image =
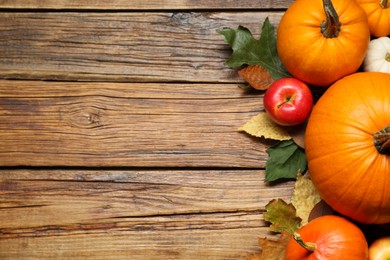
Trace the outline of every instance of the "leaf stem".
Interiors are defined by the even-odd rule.
[[[335,9],[331,0],[323,0],[323,6],[326,17],[326,20],[323,21],[320,26],[322,35],[327,38],[333,38],[338,37],[341,28],[341,24],[339,20],[339,17]]]
[[[307,250],[311,252],[313,252],[317,249],[317,245],[315,243],[311,242],[304,242],[299,233],[295,232],[293,235],[294,240],[300,245]]]

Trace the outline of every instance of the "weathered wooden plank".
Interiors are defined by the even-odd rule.
[[[253,116],[262,110],[262,95],[245,94],[236,84],[181,84],[79,83],[24,81],[0,81],[0,166],[93,166],[166,167],[241,167],[264,168],[267,155],[264,150],[270,145],[236,130]]]
[[[87,0],[80,1],[76,0],[0,0],[0,8],[35,9],[68,9],[89,10],[91,9],[114,10],[186,10],[190,9],[205,10],[214,9],[212,10],[229,9],[267,9],[286,8],[291,4],[293,0],[243,0],[239,1],[233,0],[217,0],[213,1],[203,0],[163,0],[150,0],[146,1],[138,0],[113,0],[115,1],[105,0],[101,1]]]
[[[195,259],[234,259],[243,258],[246,254],[258,251],[257,236],[272,236],[261,214],[266,203],[273,198],[278,197],[289,201],[294,182],[285,183],[274,186],[264,183],[264,171],[248,170],[215,170],[211,171],[193,170],[122,170],[21,170],[0,170],[0,259],[23,259],[34,257],[41,259],[127,259],[131,255],[133,259]]]
[[[0,170],[0,194],[2,198],[0,205],[0,229],[8,229],[19,228],[24,229],[52,226],[71,227],[75,225],[96,224],[107,224],[119,221],[133,225],[135,220],[142,222],[145,217],[193,216],[205,214],[217,214],[232,213],[240,215],[260,215],[264,209],[264,205],[277,196],[288,201],[292,191],[292,181],[276,185],[269,185],[264,182],[264,170],[130,170],[99,170]],[[232,225],[246,226],[246,223],[236,223]],[[154,224],[143,223],[145,226]]]
[[[44,260],[61,259],[84,260],[90,259],[97,260],[126,260],[130,259],[134,260],[183,259],[230,259],[234,260],[239,259],[244,259],[248,253],[255,253],[260,251],[257,245],[257,236],[264,234],[265,228],[257,228],[250,229],[240,228],[236,229],[216,230],[195,230],[197,229],[172,231],[166,230],[157,231],[141,230],[137,231],[119,230],[103,230],[97,233],[84,233],[65,236],[61,236],[49,235],[40,237],[18,238],[0,238],[0,255],[1,259],[13,260],[36,259]],[[175,222],[169,224],[175,225]]]
[[[273,24],[278,24],[283,12],[236,12],[232,13],[210,12],[185,12],[171,13],[116,12],[110,13],[40,12],[36,13],[24,12],[0,12],[0,78],[9,79],[69,80],[100,81],[153,82],[212,82],[231,83],[242,82],[237,73],[226,66],[225,62],[232,52],[222,37],[216,31],[225,27],[237,28],[240,24],[249,28],[257,36],[264,20],[268,16]]]

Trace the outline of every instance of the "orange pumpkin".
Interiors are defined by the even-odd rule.
[[[319,217],[313,220],[298,230],[299,236],[297,240],[291,239],[287,245],[286,249],[285,258],[287,260],[338,260],[342,259],[355,260],[366,260],[368,256],[368,247],[367,242],[363,233],[356,225],[342,217],[332,215]]]
[[[344,215],[363,223],[390,223],[390,74],[375,72],[360,72],[347,76],[333,84],[321,97],[314,107],[309,119],[305,135],[305,146],[308,163],[308,168],[314,184],[322,198],[334,209]]]
[[[295,77],[307,83],[319,86],[328,86],[337,80],[347,75],[357,71],[363,60],[369,44],[370,34],[366,15],[363,10],[355,1],[337,0],[295,0],[284,14],[278,27],[277,34],[277,50],[283,64],[290,73]]]
[[[390,3],[386,0],[356,0],[364,10],[367,15],[370,32],[373,36],[379,37],[386,36],[390,35]]]

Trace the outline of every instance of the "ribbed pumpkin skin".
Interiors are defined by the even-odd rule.
[[[322,198],[337,211],[351,218],[364,223],[373,223],[377,224],[390,222],[390,155],[381,154],[377,151],[373,143],[374,139],[372,134],[381,130],[390,124],[390,74],[371,72],[363,72],[350,75],[336,82],[322,96],[314,107],[308,123],[305,135],[305,146],[310,174],[314,183]]]
[[[337,80],[356,71],[363,61],[368,45],[370,38],[370,34],[368,26],[367,17],[362,9],[355,1],[337,0],[332,0],[334,6],[341,22],[341,30],[338,36],[334,38],[327,38],[320,32],[320,25],[326,18],[323,6],[322,0],[295,0],[284,14],[278,27],[277,34],[277,51],[283,64],[290,73],[295,77],[307,83],[319,86],[328,86]]]
[[[301,228],[298,232],[305,242],[314,242],[317,246],[317,250],[310,252],[305,249],[297,243],[294,239],[290,240],[287,246],[285,258],[287,260],[358,260],[367,260],[368,254],[368,246],[363,233],[357,226],[344,218],[330,215],[331,216],[323,216],[313,220]]]
[[[359,4],[367,14],[369,27],[370,29],[370,33],[374,36],[379,37],[386,36],[390,35],[390,7],[386,8],[382,8],[380,5],[380,0],[356,0]]]

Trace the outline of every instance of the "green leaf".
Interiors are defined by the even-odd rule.
[[[297,177],[298,172],[304,172],[307,167],[307,161],[304,150],[295,144],[293,140],[288,140],[286,141],[282,141],[275,145],[267,149],[269,157],[266,163],[266,181],[269,182],[275,181],[279,179],[289,179]]]
[[[301,219],[297,216],[295,207],[291,203],[287,204],[284,200],[280,199],[273,199],[265,206],[266,210],[264,214],[264,219],[271,223],[270,230],[274,232],[280,232],[285,231],[292,234],[298,230],[301,225]]]
[[[264,22],[262,28],[261,35],[259,40],[255,39],[249,29],[242,26],[240,26],[235,30],[230,28],[226,28],[216,31],[225,36],[225,41],[232,47],[233,52],[227,63],[228,67],[235,68],[244,65],[260,65],[269,72],[274,80],[285,77],[291,77],[287,70],[283,66],[277,53],[275,28],[269,21],[268,16]]]

